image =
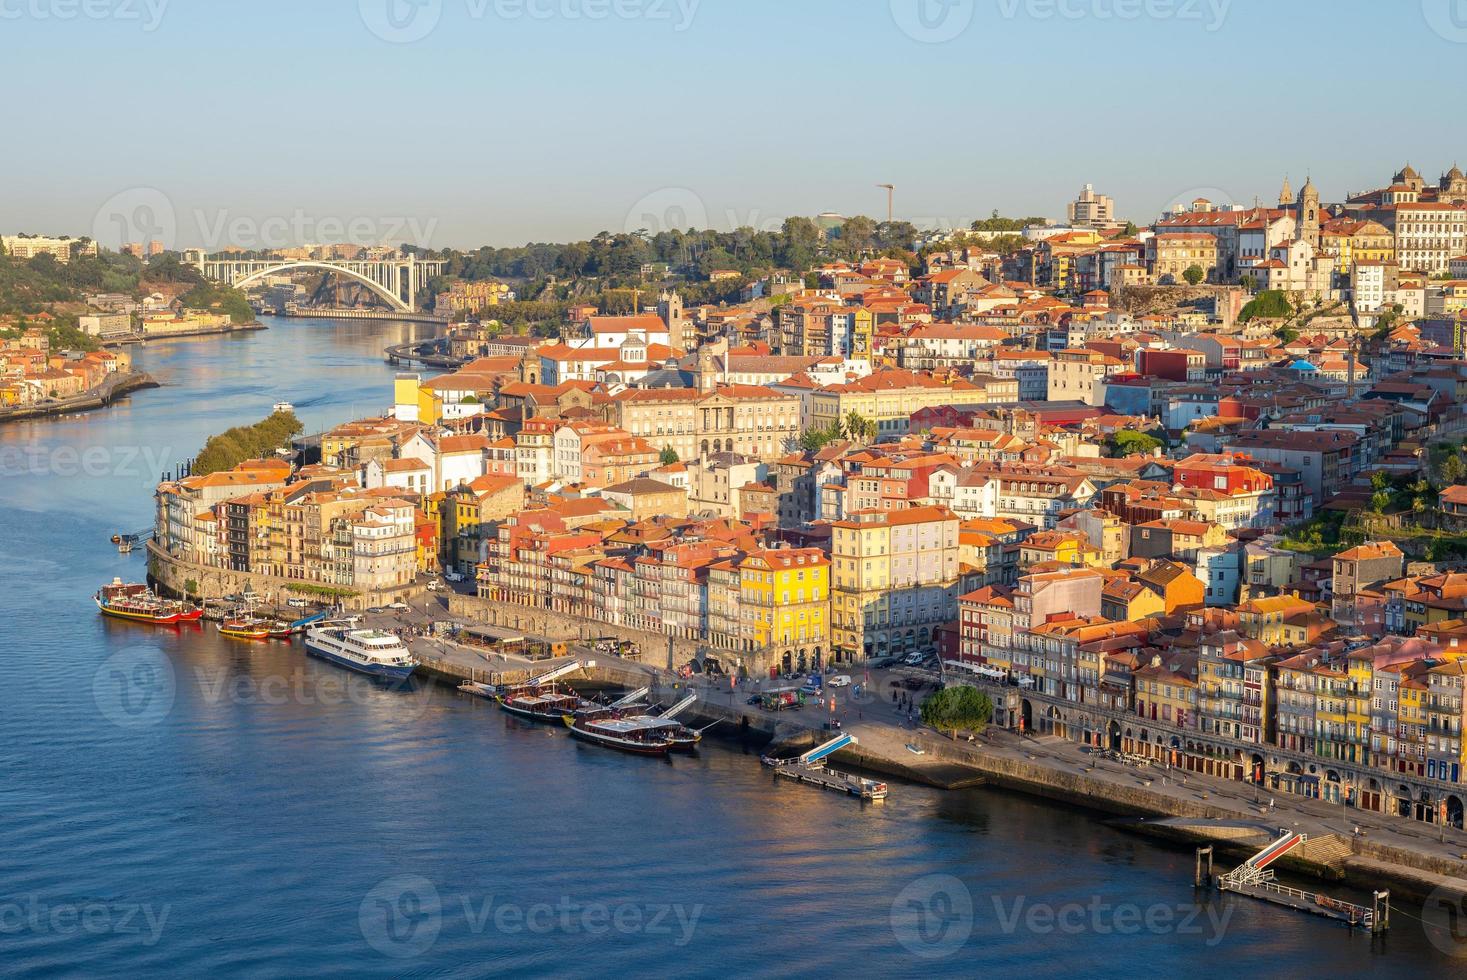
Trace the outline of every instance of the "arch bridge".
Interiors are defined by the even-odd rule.
[[[189,257],[205,278],[238,288],[243,288],[268,276],[300,269],[313,269],[335,273],[365,286],[397,312],[414,312],[417,308],[417,296],[427,285],[431,278],[442,274],[446,266],[445,260],[419,259],[413,256],[401,258],[364,260],[254,259],[213,258],[195,253]]]

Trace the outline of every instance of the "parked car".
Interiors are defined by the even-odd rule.
[[[405,611],[409,609],[409,607],[405,602],[399,601],[395,601],[387,605],[387,609],[399,611]]]
[[[464,576],[458,571],[444,571],[444,577],[447,581],[456,583],[464,581]]]
[[[290,598],[286,601],[288,606],[294,608],[306,608],[308,604],[308,600],[301,598]]]
[[[828,686],[837,688],[850,686],[852,682],[850,675],[835,675],[828,680]]]
[[[925,654],[919,652],[910,654],[904,658],[903,663],[910,666],[916,666],[921,664],[926,658]]]

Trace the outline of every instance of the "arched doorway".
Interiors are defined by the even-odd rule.
[[[1030,700],[1026,698],[1021,700],[1020,715],[1020,731],[1026,733],[1033,733],[1033,709]]]
[[[1109,737],[1108,746],[1112,751],[1120,751],[1122,747],[1122,740],[1121,729],[1118,722],[1111,720],[1108,726],[1108,733]]]
[[[1396,795],[1396,816],[1407,817],[1412,816],[1412,793],[1408,786],[1399,783]]]
[[[1264,781],[1264,759],[1259,753],[1253,753],[1250,760],[1249,780],[1256,785],[1263,785]]]
[[[1459,796],[1451,795],[1446,798],[1446,817],[1447,825],[1460,830],[1464,828],[1464,806],[1463,801]]]

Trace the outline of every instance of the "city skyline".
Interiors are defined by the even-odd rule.
[[[688,0],[609,4],[366,0],[301,11],[276,2],[224,12],[162,0],[95,5],[64,20],[61,0],[33,0],[6,9],[17,71],[39,71],[61,59],[85,59],[90,71],[64,76],[13,110],[18,130],[46,135],[12,155],[10,227],[42,234],[93,234],[106,245],[162,239],[174,247],[280,247],[314,241],[410,243],[432,248],[516,245],[662,227],[774,228],[788,215],[885,215],[884,183],[896,184],[895,216],[923,227],[960,227],[991,212],[1064,218],[1064,205],[1087,182],[1115,200],[1117,215],[1144,224],[1170,205],[1200,195],[1225,203],[1272,202],[1282,179],[1313,176],[1327,202],[1374,185],[1409,160],[1430,180],[1458,156],[1431,98],[1401,99],[1401,93],[1448,90],[1466,29],[1436,0],[1402,11],[1360,4],[1299,3],[1280,10],[1253,3],[1004,0],[993,4],[890,1],[853,12],[826,1],[789,9]],[[1389,33],[1421,54],[1393,68],[1390,89],[1336,65],[1345,44]],[[130,97],[119,112],[76,112],[103,91],[96,78],[124,78]],[[1255,101],[1257,52],[1282,40],[1285,52],[1266,68],[1278,100]],[[224,42],[254,63],[214,84]],[[407,81],[353,81],[382,64]],[[927,152],[914,152],[913,125],[938,134]],[[1101,81],[1090,111],[1077,111],[1075,96]],[[67,112],[87,116],[87,127],[56,127]],[[1360,141],[1361,120],[1392,138]],[[908,77],[890,78],[882,63],[909,65]],[[150,59],[167,59],[163,74],[137,70]],[[909,130],[899,138],[872,138],[872,128]]]

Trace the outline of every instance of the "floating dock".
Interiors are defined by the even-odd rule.
[[[864,800],[879,801],[888,797],[887,783],[835,771],[824,766],[824,760],[840,749],[857,743],[854,736],[843,733],[793,759],[783,760],[765,757],[762,761],[774,769],[775,775],[853,796]]]
[[[1268,866],[1307,841],[1306,835],[1283,829],[1280,836],[1231,872],[1212,878],[1213,846],[1198,848],[1195,882],[1198,886],[1213,884],[1221,891],[1244,895],[1284,907],[1340,921],[1352,928],[1366,928],[1373,934],[1383,933],[1389,930],[1389,891],[1374,891],[1372,906],[1364,906],[1280,884]]]

